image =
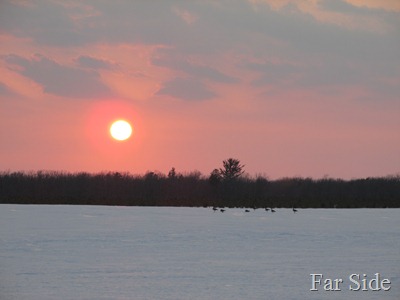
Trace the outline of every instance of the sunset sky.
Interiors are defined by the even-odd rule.
[[[76,172],[127,171],[138,175],[150,170],[166,173],[173,167],[179,172],[199,171],[207,175],[229,157],[240,159],[249,175],[262,174],[272,179],[297,176],[319,178],[324,176],[346,178],[392,175],[400,173],[400,0],[322,0],[138,1],[121,0],[113,1],[90,0],[86,1],[14,1],[0,0],[0,171],[54,170]],[[125,119],[133,125],[133,136],[127,141],[116,141],[109,135],[109,126],[115,119]]]

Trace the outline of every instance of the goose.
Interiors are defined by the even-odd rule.
[[[250,212],[250,210],[248,209],[246,209],[245,212]]]
[[[298,210],[293,207],[293,211],[295,214]]]
[[[225,210],[226,209],[221,209],[219,210],[223,213]]]
[[[273,214],[274,212],[276,211],[272,208],[270,209]]]
[[[265,208],[265,211],[269,211],[270,209],[269,208]]]
[[[212,208],[214,212],[218,209],[215,207]]]

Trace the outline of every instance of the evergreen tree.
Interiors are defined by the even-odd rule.
[[[223,161],[223,168],[220,168],[220,174],[223,179],[228,181],[239,178],[244,172],[243,167],[244,169],[244,165],[241,165],[239,160],[237,159],[230,158],[228,159]]]

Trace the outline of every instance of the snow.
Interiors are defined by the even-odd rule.
[[[51,206],[41,205],[4,205],[0,206],[0,300],[133,299],[353,299],[400,299],[400,209],[301,209],[295,214],[289,209],[277,209],[276,213],[267,212],[261,209],[247,213],[242,209],[227,209],[224,213],[214,212],[208,208],[154,207]],[[371,279],[377,272],[392,282],[390,291],[349,291],[348,276],[354,273],[365,274]],[[311,273],[321,273],[326,278],[343,278],[344,282],[340,291],[325,291],[321,285],[318,291],[311,291]]]

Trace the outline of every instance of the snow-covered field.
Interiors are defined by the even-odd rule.
[[[0,300],[135,299],[306,299],[400,299],[400,209],[304,209],[295,214],[290,209],[279,209],[274,213],[258,210],[247,213],[240,209],[228,209],[225,213],[213,212],[210,208],[62,206],[0,205]],[[380,280],[387,278],[390,282],[390,291],[349,291],[349,286],[358,287],[348,279],[351,274],[367,274],[367,279],[374,278],[376,273],[380,273]],[[325,279],[343,279],[338,291],[324,291],[324,283],[317,285],[318,291],[312,291],[311,273],[323,274]]]

